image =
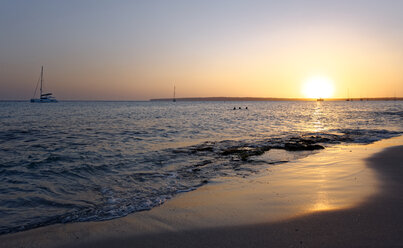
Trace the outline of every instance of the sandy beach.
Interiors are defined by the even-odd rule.
[[[227,178],[212,182],[194,191],[181,194],[159,207],[110,221],[61,224],[53,225],[22,232],[0,236],[0,247],[239,247],[403,247],[403,213],[402,179],[403,175],[403,136],[365,145],[337,146],[299,160],[288,163],[270,166],[261,174],[241,179]]]

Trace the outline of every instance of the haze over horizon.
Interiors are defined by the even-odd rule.
[[[43,64],[45,71],[45,90],[52,91],[59,100],[143,100],[172,97],[174,83],[177,97],[255,97],[304,98],[303,85],[307,79],[318,75],[331,79],[333,86],[331,98],[345,98],[349,90],[349,97],[403,97],[403,1],[346,1],[289,1],[146,1],[99,1],[3,0],[0,15],[0,100],[24,100],[32,97]]]

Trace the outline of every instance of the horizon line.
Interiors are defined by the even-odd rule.
[[[279,97],[186,97],[182,98],[175,98],[176,101],[316,101],[319,99],[326,101],[348,101],[346,100],[353,101],[372,101],[376,100],[380,101],[384,100],[387,101],[399,100],[399,101],[403,100],[403,97],[372,97],[338,98],[299,98],[291,97],[293,98]],[[148,101],[172,101],[174,98],[156,98],[155,99],[151,99]]]
[[[324,101],[377,101],[402,101],[403,97],[365,97],[343,98],[302,98],[270,97],[184,97],[182,98],[175,98],[177,102],[178,101],[316,101],[320,99]],[[100,99],[96,100],[82,99],[70,100],[72,99],[61,100],[57,101],[70,102],[142,102],[165,101],[172,101],[173,98],[153,98],[146,100],[114,100]],[[6,100],[0,99],[0,102],[24,102],[30,100],[20,99],[12,99]]]

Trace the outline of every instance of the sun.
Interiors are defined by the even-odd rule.
[[[328,98],[332,96],[333,96],[334,87],[333,84],[333,80],[327,77],[323,76],[314,76],[305,80],[302,87],[302,92],[306,98]]]

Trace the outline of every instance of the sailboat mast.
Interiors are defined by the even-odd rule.
[[[176,102],[176,88],[174,84],[174,91],[173,98],[173,102]]]
[[[43,77],[43,65],[41,68],[41,77],[40,82],[41,80],[40,91],[40,99],[42,96],[42,91]]]

